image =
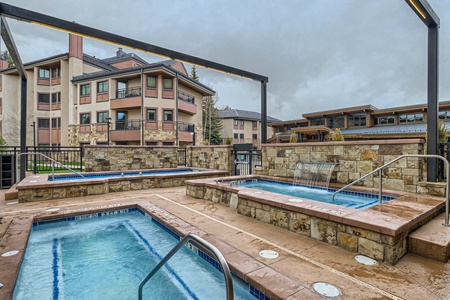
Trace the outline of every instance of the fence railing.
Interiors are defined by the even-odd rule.
[[[28,146],[26,148],[26,152],[30,152],[41,153],[50,158],[75,171],[83,171],[84,166],[83,161],[83,147],[38,147]],[[32,154],[27,154],[26,157],[27,164],[26,165],[26,171],[35,173],[42,172],[50,172],[52,169],[51,161],[40,155]],[[13,155],[15,159],[20,152],[20,146],[0,146],[0,155],[6,154]],[[67,170],[63,166],[54,165],[54,171]]]
[[[125,98],[132,97],[141,96],[141,87],[132,87],[134,88],[121,89],[117,90],[116,97],[117,98]]]
[[[132,120],[116,121],[115,124],[115,130],[140,130],[141,126],[141,120],[137,119],[136,120]]]

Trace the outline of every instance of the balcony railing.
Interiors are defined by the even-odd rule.
[[[141,96],[141,87],[132,87],[134,88],[122,89],[117,90],[116,94],[116,98],[125,98]]]
[[[115,124],[115,130],[140,130],[141,126],[141,120],[137,119],[138,120],[134,120],[116,121]]]
[[[183,91],[179,91],[178,94],[178,99],[181,100],[188,102],[192,104],[195,104],[195,96],[192,95],[184,92]]]
[[[179,131],[188,132],[194,132],[195,126],[195,124],[185,122],[181,121],[178,122],[178,127]]]

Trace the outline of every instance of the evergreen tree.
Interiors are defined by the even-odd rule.
[[[193,65],[191,71],[191,78],[195,81],[199,82],[199,77],[197,73],[196,67],[197,66]]]
[[[0,59],[5,60],[8,62],[8,67],[14,67],[15,65],[8,51],[6,50],[0,54]]]
[[[202,118],[203,128],[203,137],[204,141],[210,145],[214,145],[221,144],[222,139],[220,135],[220,131],[222,128],[222,124],[221,119],[219,116],[218,109],[216,108],[216,104],[219,100],[218,94],[213,97],[209,96],[204,98],[203,105],[203,114]]]

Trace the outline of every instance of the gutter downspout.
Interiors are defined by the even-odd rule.
[[[145,143],[145,128],[144,109],[144,102],[145,92],[144,87],[145,87],[143,79],[144,78],[143,73],[143,67],[141,70],[141,145],[142,147]]]
[[[179,120],[178,103],[178,73],[176,73],[176,82],[175,95],[176,119],[175,129],[176,141],[176,145],[178,148],[179,144]]]

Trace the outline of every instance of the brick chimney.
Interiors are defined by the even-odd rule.
[[[5,60],[1,60],[0,58],[0,70],[7,69],[8,67],[8,62]]]
[[[69,36],[69,57],[75,57],[81,59],[83,59],[83,37],[81,36],[75,35],[70,33]]]

